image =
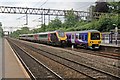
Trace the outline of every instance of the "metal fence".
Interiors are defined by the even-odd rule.
[[[102,44],[109,44],[120,45],[120,34],[118,34],[116,35],[115,33],[105,32],[107,33],[102,33]]]

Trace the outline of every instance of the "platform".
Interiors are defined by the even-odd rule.
[[[115,45],[117,44],[112,44],[104,43],[99,44],[102,46],[111,47],[120,47],[120,44]]]
[[[3,78],[29,78],[29,77],[26,71],[19,60],[14,52],[6,39],[4,39],[4,52],[2,53],[4,53],[3,57],[4,57],[3,61],[4,59],[3,64]]]
[[[2,46],[2,38],[0,36],[0,80],[2,79],[2,52],[3,54],[2,49],[3,51]]]

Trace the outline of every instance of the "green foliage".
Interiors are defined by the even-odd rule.
[[[0,21],[0,26],[1,28],[2,24]]]
[[[42,28],[39,28],[31,30],[32,33],[35,33],[44,32],[45,30],[46,25],[42,24],[41,27]]]
[[[74,14],[73,10],[69,10],[71,11],[68,11],[66,16],[65,17],[64,27],[66,28],[70,28],[75,26],[78,21],[79,21],[77,16]]]
[[[120,1],[118,2],[109,2],[109,12],[114,13],[120,13]]]
[[[109,6],[107,2],[96,2],[95,11],[96,12],[100,12],[105,13],[109,11]]]
[[[2,26],[2,23],[0,21],[0,37],[4,36],[3,35],[3,30],[1,26]]]
[[[28,27],[25,27],[21,28],[21,33],[24,34],[28,34],[29,32],[29,28]]]
[[[28,27],[24,27],[22,28],[21,29],[21,30],[14,31],[14,32],[10,34],[11,37],[18,38],[19,35],[22,34],[29,34],[31,32]]]
[[[48,25],[46,31],[50,31],[57,30],[62,27],[62,22],[57,18],[53,19],[55,20],[51,20],[51,21]]]
[[[117,24],[119,29],[120,29],[120,14],[118,14],[118,19],[117,17],[118,21],[117,19],[116,23]]]
[[[67,31],[75,31],[88,30],[94,29],[98,30],[102,32],[109,31],[112,29],[116,29],[115,28],[117,25],[119,29],[120,27],[120,19],[119,15],[115,14],[117,15],[112,15],[108,14],[108,16],[104,15],[106,16],[101,16],[99,20],[94,20],[90,22],[79,21],[76,25],[76,27],[67,28]],[[116,26],[112,25],[115,24],[116,24]]]

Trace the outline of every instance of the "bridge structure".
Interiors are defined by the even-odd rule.
[[[4,6],[0,6],[0,13],[16,14],[26,14],[26,25],[28,25],[28,14],[31,15],[41,15],[42,17],[41,16],[42,21],[41,19],[42,24],[45,24],[45,17],[48,16],[48,21],[50,21],[50,16],[58,16],[56,17],[62,16],[66,16],[68,12],[72,11],[70,10],[64,10],[50,9],[36,8],[21,7],[14,7]],[[94,13],[91,14],[90,12],[80,11],[74,11],[73,9],[73,13],[79,18],[77,19],[87,18],[85,19],[89,20],[93,17],[100,17],[98,16],[102,14],[100,13],[96,13],[92,14]],[[14,28],[12,27],[10,27],[10,30]],[[19,27],[14,27],[17,28]]]
[[[4,6],[0,6],[0,13],[5,13],[18,14],[27,14],[40,15],[47,15],[60,16],[64,16],[71,10],[64,10],[50,9],[37,8],[33,8],[21,7],[12,7]],[[89,12],[81,11],[73,11],[75,15],[76,14],[78,17],[82,17],[89,16]]]

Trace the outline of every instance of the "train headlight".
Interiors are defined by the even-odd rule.
[[[101,42],[102,41],[98,41],[99,45]]]
[[[90,41],[90,43],[93,43],[93,41]]]

